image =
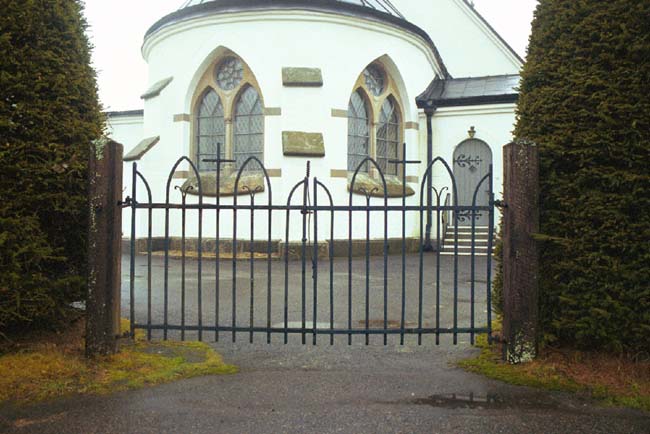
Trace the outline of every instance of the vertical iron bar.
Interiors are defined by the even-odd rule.
[[[302,218],[302,229],[301,252],[301,317],[302,323],[301,332],[302,344],[306,345],[306,275],[306,259],[307,225],[307,204],[308,182],[308,177],[305,177],[303,183],[303,195]],[[309,173],[309,162],[307,170]]]
[[[493,175],[493,165],[490,163],[489,170],[490,175],[489,178],[489,222],[488,239],[487,262],[487,308],[488,330],[488,342],[491,343],[492,335],[492,296],[491,292],[492,278],[492,255],[494,231],[494,223],[495,217],[494,212],[494,206]]]
[[[387,196],[388,192],[384,189],[384,232],[383,255],[383,260],[384,276],[383,274],[384,296],[383,304],[384,312],[384,329],[383,342],[384,346],[387,345],[388,314],[388,201]]]
[[[366,329],[365,338],[365,344],[369,346],[369,332],[368,334],[369,326],[369,277],[370,267],[369,263],[370,251],[370,197],[368,193],[366,193],[366,232],[365,255],[365,272],[366,276],[365,283],[365,331]]]
[[[436,345],[440,345],[440,286],[441,266],[440,262],[441,258],[441,219],[440,215],[441,197],[443,189],[441,189],[441,193],[437,193],[437,199],[436,206],[437,204],[436,216],[436,257]]]
[[[348,260],[348,330],[352,330],[352,237],[353,233],[352,226],[353,221],[352,200],[352,192],[350,194],[348,217]],[[348,333],[348,345],[352,345],[352,333]],[[352,191],[353,186],[350,186],[350,191]]]
[[[472,220],[471,229],[471,247],[470,270],[470,330],[470,344],[474,346],[475,340],[475,335],[474,331],[475,325],[475,270],[476,238],[476,211],[474,207],[476,206],[476,195],[474,195],[474,199],[472,205],[472,209],[470,213],[470,216]],[[478,189],[481,186],[477,186]]]
[[[169,237],[169,215],[170,211],[169,204],[169,187],[168,185],[166,195],[165,218],[164,260],[164,292],[163,325],[163,339],[167,341],[168,335],[168,310],[169,276],[169,246],[170,242]]]
[[[313,254],[312,252],[313,282],[313,345],[317,345],[317,318],[318,296],[318,218],[318,213],[317,208],[318,204],[317,183],[317,179],[313,178],[313,188],[314,202],[313,207],[314,221]]]
[[[330,286],[329,290],[330,294],[330,330],[334,329],[334,258],[334,234],[335,212],[333,208],[333,203],[328,191],[328,195],[330,200],[330,204],[332,207],[330,219],[330,243],[328,247],[329,255],[329,278]],[[330,335],[330,345],[334,345],[334,335],[332,332]]]
[[[290,214],[290,197],[288,201],[286,213],[285,236],[284,251],[284,262],[285,266],[284,281],[284,344],[286,345],[288,342],[288,304],[289,270],[289,236]]]
[[[267,286],[267,344],[271,344],[272,309],[272,261],[271,255],[272,251],[271,249],[272,237],[272,211],[269,207],[267,221]],[[270,182],[267,177],[268,189],[268,203],[270,207],[272,204],[272,191]]]
[[[422,320],[423,316],[422,312],[423,308],[422,306],[423,300],[423,264],[424,242],[422,232],[424,226],[423,219],[424,211],[422,207],[422,196],[420,201],[421,207],[419,212],[420,214],[420,228],[419,263],[418,295],[418,345],[422,345]],[[425,172],[425,177],[427,176],[427,172]]]
[[[215,246],[215,342],[219,342],[220,334],[219,330],[220,324],[220,196],[221,160],[221,143],[217,143],[216,181],[216,211]]]
[[[251,203],[250,226],[250,243],[249,247],[250,253],[250,300],[249,323],[250,325],[249,342],[253,343],[254,312],[254,242],[254,212],[255,196],[253,192],[251,195]]]
[[[182,226],[181,249],[181,320],[181,340],[185,341],[185,315],[186,279],[185,275],[186,273],[186,197],[185,193],[181,191],[182,197]]]
[[[457,330],[458,326],[458,260],[459,248],[458,243],[459,233],[459,215],[458,208],[456,208],[453,213],[454,219],[454,229],[455,227],[454,236],[454,298],[453,305],[454,303],[453,312],[453,344],[457,346],[458,338]],[[455,207],[459,207],[457,196],[455,193],[456,199]],[[455,178],[454,180],[454,186],[455,184]]]
[[[132,213],[131,218],[131,232],[130,255],[130,336],[135,339],[135,267],[136,223],[136,204],[137,206],[136,197],[137,171],[137,163],[134,162],[132,168],[132,190],[131,209]]]
[[[401,255],[402,253],[401,274],[401,300],[400,339],[400,345],[404,345],[405,335],[405,318],[406,296],[406,215],[406,170],[407,166],[406,163],[406,143],[403,143],[402,157],[403,163],[402,168],[402,230],[401,234],[402,238]]]
[[[237,204],[238,192],[239,191],[234,191],[233,202],[233,228],[232,251],[233,258],[232,259],[232,328],[233,326],[232,335],[232,343],[236,342],[236,312],[237,302],[236,298],[237,276]],[[235,190],[239,188],[236,184]]]
[[[152,235],[153,213],[151,206],[148,210],[148,223],[147,246],[147,339],[151,341],[152,333],[151,327],[152,323]],[[151,205],[151,194],[149,200],[149,205]]]
[[[202,341],[203,337],[202,308],[202,255],[203,251],[202,249],[203,223],[202,219],[203,215],[203,194],[199,178],[199,198],[198,221],[198,253],[197,276],[197,298],[198,320],[198,340]]]

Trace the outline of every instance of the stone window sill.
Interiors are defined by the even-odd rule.
[[[384,188],[380,176],[374,177],[366,173],[359,172],[355,180],[353,191],[356,194],[366,195],[367,194],[372,197],[384,198]],[[386,196],[389,198],[403,197],[404,191],[406,198],[415,194],[415,192],[408,184],[404,187],[401,179],[393,175],[385,175],[386,188],[387,192]],[[353,172],[348,172],[348,191],[350,191],[353,174]]]
[[[266,184],[263,173],[258,171],[242,173],[239,181],[237,195],[246,195],[253,191],[262,192],[265,190]],[[217,197],[216,184],[216,173],[212,172],[200,173],[200,177],[202,192],[204,197]],[[237,176],[237,171],[229,174],[222,174],[221,176],[219,196],[235,196],[235,184]],[[181,189],[191,195],[199,195],[197,178],[193,175],[185,181]]]

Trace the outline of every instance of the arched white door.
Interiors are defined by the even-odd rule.
[[[489,173],[492,162],[492,152],[489,146],[484,141],[477,139],[469,139],[460,143],[455,149],[453,159],[453,169],[458,191],[458,205],[465,206],[471,206],[473,202],[474,194],[481,180]],[[476,206],[489,206],[490,201],[489,194],[489,181],[487,180],[481,184],[476,196]],[[489,213],[486,211],[480,211],[476,213],[476,226],[485,226],[489,225]],[[469,212],[462,212],[459,216],[459,226],[472,226],[471,216]]]

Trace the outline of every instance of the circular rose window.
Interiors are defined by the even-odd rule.
[[[234,57],[228,57],[221,61],[216,70],[216,81],[219,87],[224,90],[231,90],[238,86],[243,78],[243,66],[240,60]]]

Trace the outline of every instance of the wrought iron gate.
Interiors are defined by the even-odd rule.
[[[262,162],[252,156],[236,171],[234,191],[246,191],[246,196],[234,195],[227,203],[218,195],[206,200],[197,166],[185,156],[175,163],[167,179],[164,202],[154,202],[149,184],[134,162],[132,190],[124,205],[131,209],[130,278],[129,284],[131,332],[144,329],[148,338],[215,340],[230,338],[234,342],[243,333],[252,344],[256,335],[265,336],[266,342],[288,342],[291,335],[298,335],[302,341],[352,344],[359,335],[367,345],[375,335],[385,346],[391,338],[403,345],[407,336],[413,335],[421,345],[424,337],[433,336],[437,345],[446,334],[457,344],[460,336],[468,336],[473,345],[476,334],[492,333],[491,293],[494,204],[492,167],[476,186],[472,205],[455,205],[459,201],[441,203],[441,195],[446,188],[455,199],[458,193],[452,168],[443,158],[435,158],[427,167],[414,198],[407,203],[407,177],[401,169],[401,198],[389,198],[386,177],[375,160],[366,157],[349,179],[347,203],[335,204],[330,189],[307,171],[305,177],[294,185],[283,204],[274,203],[269,175]],[[479,259],[476,250],[476,218],[471,218],[471,255],[459,255],[459,225],[453,223],[455,247],[451,256],[442,256],[443,220],[480,213],[489,215],[488,256]],[[198,192],[172,186],[174,172],[185,162],[196,179]],[[255,164],[263,176],[264,189],[242,185],[242,175]],[[449,176],[447,186],[434,187],[435,195],[426,195],[427,181],[438,168]],[[432,215],[435,236],[432,253],[425,250],[425,215]],[[370,172],[384,190],[356,188],[363,170]],[[221,192],[222,167],[233,160],[205,160],[216,164],[216,192]],[[300,239],[291,243],[292,217],[299,219]],[[477,194],[488,187],[490,205],[477,205]],[[405,145],[402,159],[388,162],[403,168],[418,161],[407,161]],[[417,235],[409,238],[410,225],[406,221],[414,216]],[[137,241],[137,223],[146,228],[146,238]],[[264,237],[255,236],[260,220],[266,228]],[[273,239],[279,227],[284,226],[284,240]],[[171,237],[172,226],[180,230],[180,238]],[[139,185],[147,190],[143,199],[139,198]],[[243,227],[250,233],[245,239],[239,235]],[[347,237],[340,237],[341,227],[346,225]],[[188,227],[197,233],[195,237],[187,237]],[[229,238],[223,235],[225,226],[231,229]],[[389,238],[389,228],[400,236]],[[214,226],[205,224],[207,217],[214,220]],[[145,269],[144,277],[135,270]],[[164,235],[153,237],[164,228]],[[435,198],[428,205],[427,196]],[[171,198],[178,191],[177,201]]]

